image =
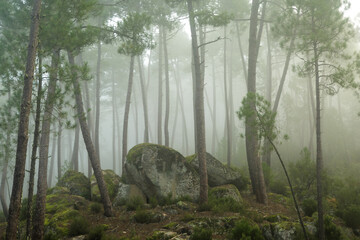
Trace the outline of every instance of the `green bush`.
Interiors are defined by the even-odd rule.
[[[105,225],[98,225],[96,226],[90,230],[90,231],[87,237],[87,240],[103,240],[105,236],[104,237],[104,232],[107,228],[107,226]]]
[[[159,205],[161,206],[170,205],[176,202],[172,197],[172,194],[170,193],[168,193],[167,196],[163,197],[161,197],[157,200],[159,200]]]
[[[156,198],[155,197],[151,197],[149,200],[150,205],[153,209],[154,208],[158,205],[158,202]]]
[[[211,208],[212,211],[217,212],[241,212],[243,209],[243,205],[231,198],[227,197],[221,198],[214,198],[210,197],[209,200],[209,204]]]
[[[86,234],[89,232],[89,223],[85,218],[81,216],[78,216],[73,219],[74,220],[70,223],[69,228],[68,235],[71,236],[76,236]]]
[[[263,240],[264,238],[263,239],[262,233],[259,227],[255,224],[251,222],[247,219],[243,219],[237,222],[236,222],[234,227],[231,232],[229,239],[234,240]]]
[[[133,197],[131,197],[126,203],[126,209],[129,211],[133,211],[138,209],[142,209],[144,208],[144,204],[145,204],[142,198],[137,196]]]
[[[212,233],[211,229],[207,228],[201,228],[195,227],[197,228],[194,228],[193,232],[190,237],[189,239],[192,240],[211,240],[212,238]]]
[[[195,219],[195,216],[194,215],[189,213],[185,213],[181,219],[181,221],[185,222],[189,222]]]
[[[301,206],[303,211],[304,211],[305,215],[311,217],[317,210],[317,201],[313,199],[306,199],[302,202]]]
[[[6,218],[4,213],[0,211],[0,223],[2,223],[6,222]]]
[[[360,227],[360,206],[354,205],[352,205],[348,207],[343,211],[342,217],[345,222],[347,226],[353,229],[359,229]]]
[[[290,195],[289,194],[288,187],[288,183],[286,179],[284,178],[281,179],[279,177],[272,179],[272,181],[270,183],[270,191],[274,193],[279,194],[286,196]]]
[[[100,213],[102,209],[102,205],[100,203],[96,202],[92,203],[90,205],[90,210],[91,212],[96,214]]]
[[[135,214],[133,218],[134,218],[134,220],[138,223],[150,223],[152,219],[151,213],[149,213],[149,212],[142,209],[138,209]]]
[[[324,222],[325,234],[325,238],[328,240],[335,240],[344,239],[340,228],[332,222],[332,217],[331,217],[327,215],[325,216],[324,217]],[[318,225],[318,221],[316,221],[316,226]],[[318,235],[318,233],[315,234]]]

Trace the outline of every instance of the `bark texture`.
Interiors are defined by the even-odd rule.
[[[24,83],[19,120],[18,134],[16,156],[16,160],[14,172],[14,177],[9,209],[8,226],[7,224],[5,240],[15,240],[19,218],[23,185],[25,173],[25,168],[28,139],[28,127],[32,93],[32,88],[34,76],[35,60],[38,44],[39,24],[40,20],[41,0],[35,0],[34,2],[31,19],[31,23],[29,41],[24,79]]]
[[[206,163],[206,153],[205,130],[204,105],[204,81],[201,75],[202,74],[201,69],[200,59],[198,47],[196,30],[192,0],[187,0],[187,5],[188,9],[190,26],[191,32],[192,48],[194,67],[195,84],[196,88],[195,98],[196,116],[196,127],[197,147],[196,151],[198,155],[199,163],[200,187],[200,193],[199,200],[200,204],[205,204],[208,200],[208,183]]]
[[[104,215],[108,217],[113,215],[112,211],[112,207],[107,188],[104,179],[100,164],[100,161],[97,153],[96,152],[95,148],[90,136],[90,131],[87,124],[84,109],[81,91],[79,82],[78,78],[76,77],[73,80],[74,93],[76,102],[77,113],[83,137],[86,147],[91,163],[94,173],[99,189],[103,205],[104,205]],[[72,70],[76,76],[75,67],[74,57],[71,52],[68,52],[68,57],[70,65],[74,68]]]

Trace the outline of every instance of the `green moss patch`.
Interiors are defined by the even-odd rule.
[[[87,199],[90,199],[90,182],[88,178],[82,173],[71,170],[68,170],[58,182],[57,185],[59,187],[64,187],[68,189],[72,195],[76,195],[81,196]]]

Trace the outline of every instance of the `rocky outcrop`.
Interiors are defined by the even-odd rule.
[[[142,191],[142,190],[137,187],[136,185],[132,184],[130,184],[120,183],[118,189],[117,194],[113,202],[113,205],[118,206],[123,204],[126,200],[130,200],[136,198],[138,198],[142,200],[142,202],[146,203],[146,197]]]
[[[232,199],[236,202],[240,204],[244,203],[240,193],[237,188],[233,185],[231,184],[227,184],[229,185],[218,186],[211,189],[209,193],[209,197],[212,197],[217,199],[224,198],[228,198]]]
[[[81,196],[87,199],[90,199],[90,182],[88,178],[82,173],[71,170],[68,170],[58,182],[56,186],[59,187],[63,187],[67,188],[70,192],[70,194],[75,195]]]
[[[106,186],[109,194],[110,200],[112,200],[116,197],[118,190],[119,185],[121,182],[121,177],[117,175],[114,171],[110,170],[104,170],[102,171]],[[96,180],[95,175],[94,174],[91,178],[91,200],[101,202],[101,198],[99,189]]]
[[[199,193],[199,175],[192,166],[185,159],[180,153],[170,148],[164,146],[152,144],[141,144],[134,147],[129,151],[125,164],[125,178],[127,183],[137,185],[149,199],[153,197],[162,198],[171,195],[172,198],[178,198],[182,196],[187,196],[194,200],[198,199]]]
[[[247,183],[245,179],[238,170],[227,166],[222,163],[210,154],[208,152],[206,155],[207,167],[208,179],[208,183],[210,187],[214,187],[222,185],[231,184],[235,185],[239,190],[242,190],[246,187]],[[195,168],[198,173],[199,170],[199,162],[196,154],[186,157],[187,161]]]

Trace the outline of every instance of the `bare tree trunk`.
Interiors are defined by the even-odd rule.
[[[4,214],[7,219],[8,217],[8,206],[6,202],[5,195],[5,188],[7,176],[8,168],[8,158],[7,160],[5,156],[2,170],[2,174],[0,188],[0,198],[1,204],[3,211]],[[9,135],[10,137],[10,134],[8,134],[7,139]],[[5,148],[6,150],[6,147]]]
[[[310,103],[310,113],[311,111],[309,118],[310,116],[310,125],[311,123],[310,130],[309,151],[310,151],[311,156],[314,156],[314,146],[313,142],[316,125],[315,120],[316,122],[316,109],[315,104],[314,93],[313,89],[311,76],[309,74],[308,79],[308,88]]]
[[[52,181],[53,177],[55,160],[56,147],[56,143],[57,137],[56,139],[55,134],[53,137],[52,146],[51,159],[49,171],[48,178],[48,187],[51,188],[52,186]]]
[[[233,59],[233,44],[234,43],[230,42],[231,43],[230,48],[231,46],[230,53],[229,73],[229,107],[230,111],[229,114],[230,122],[229,120],[230,125],[231,141],[230,140],[231,148],[231,156],[234,157],[236,153],[236,147],[237,147],[235,134],[237,131],[234,124],[235,120],[235,113],[233,95]]]
[[[227,42],[226,40],[227,36],[226,27],[224,27],[224,52],[223,51],[224,57],[224,91],[225,111],[225,118],[226,124],[227,148],[227,156],[226,154],[227,160],[227,166],[230,167],[231,163],[231,129],[229,115],[228,93],[227,90]]]
[[[267,204],[267,199],[265,183],[262,168],[261,162],[259,156],[258,136],[257,135],[258,131],[257,127],[253,124],[251,124],[255,122],[255,116],[254,114],[250,117],[245,120],[246,147],[247,157],[248,162],[251,181],[253,190],[259,203]],[[259,0],[253,0],[251,10],[249,40],[249,47],[248,70],[248,93],[256,94],[256,76],[257,60],[260,43],[262,28],[260,23],[259,31],[257,31],[258,20],[257,18],[259,7]],[[255,101],[250,102],[250,106],[255,114],[256,111],[256,105]],[[262,17],[264,17],[264,12],[265,4],[263,7],[263,13]]]
[[[164,56],[165,76],[165,94],[166,92],[165,111],[164,129],[165,141],[165,146],[169,146],[169,118],[170,104],[170,100],[169,73],[169,68],[167,44],[167,31],[165,28],[163,31],[163,38]]]
[[[96,152],[99,156],[99,160],[100,158],[100,154],[99,139],[99,135],[100,115],[100,84],[101,86],[100,80],[101,60],[101,41],[99,40],[97,45],[98,51],[96,73],[96,107],[95,126],[95,135],[93,136],[95,139],[95,146]]]
[[[316,96],[316,141],[317,149],[316,162],[317,168],[316,166],[317,186],[317,196],[318,218],[318,234],[320,240],[325,240],[324,218],[323,217],[324,213],[323,204],[323,191],[322,186],[323,164],[322,150],[321,131],[321,117],[320,112],[321,108],[320,103],[320,81],[318,60],[318,49],[317,44],[315,41],[313,44],[314,57],[315,63],[314,65],[315,69],[315,80],[316,90],[315,88]]]
[[[265,28],[266,32],[267,42],[267,71],[266,90],[266,95],[265,97],[266,99],[270,104],[271,107],[272,97],[272,64],[271,43],[270,36],[269,32],[268,25],[267,23]],[[263,154],[262,158],[263,157],[262,161],[266,163],[270,168],[271,165],[271,153],[272,147],[268,139],[264,139]]]
[[[216,85],[216,81],[215,66],[214,59],[212,59],[212,69],[213,87],[213,128],[212,147],[212,153],[214,154],[216,150],[215,146],[219,141],[217,133],[217,125],[216,127],[217,121],[217,110]]]
[[[175,110],[174,123],[172,129],[171,141],[170,145],[173,149],[174,147],[174,143],[177,126],[178,114],[179,103],[180,99],[179,93],[177,91],[176,101]]]
[[[79,148],[80,128],[79,123],[80,122],[76,121],[75,136],[74,143],[71,160],[71,165],[72,165],[74,170],[77,172],[79,171]]]
[[[246,63],[244,55],[242,46],[241,42],[241,38],[240,34],[239,25],[237,21],[236,24],[237,36],[238,42],[240,53],[241,59],[243,70],[244,75],[245,79],[246,87],[247,85],[247,83],[248,77]]]
[[[158,144],[162,144],[162,96],[163,92],[162,88],[162,76],[163,72],[162,67],[163,44],[162,38],[163,30],[161,25],[159,25],[159,71],[158,75],[159,79],[158,98],[158,130],[157,128],[158,134]]]
[[[35,60],[38,44],[39,25],[41,5],[41,0],[35,0],[34,3],[31,17],[31,21],[29,41],[24,79],[24,84],[21,103],[21,108],[19,116],[18,137],[17,141],[16,160],[13,180],[13,184],[10,202],[5,240],[15,240],[19,218],[24,178],[25,174],[26,154],[28,139],[28,131],[29,115],[31,106],[32,88],[34,76]]]
[[[136,88],[137,90],[136,85],[133,89],[133,96],[132,96],[134,104],[134,110],[132,111],[133,115],[135,122],[134,120],[135,136],[135,144],[139,144],[139,129],[138,112],[137,95]]]
[[[174,74],[177,91],[177,93],[179,96],[179,101],[181,113],[182,118],[183,122],[183,130],[185,138],[185,150],[186,156],[189,152],[189,141],[187,127],[186,120],[186,116],[184,108],[182,91],[182,87],[181,83],[180,78],[178,75],[177,67],[175,64],[174,69]]]
[[[116,123],[116,114],[115,103],[116,99],[115,94],[115,80],[114,71],[112,71],[112,146],[113,164],[113,171],[116,172],[116,132],[117,128]]]
[[[204,105],[204,79],[202,76],[200,59],[197,40],[194,11],[193,9],[192,0],[187,0],[187,4],[188,8],[189,18],[191,33],[192,45],[192,49],[194,65],[196,89],[196,96],[195,100],[196,112],[196,125],[197,147],[197,153],[199,161],[200,188],[200,193],[199,200],[200,204],[205,204],[208,200],[208,183],[206,163],[206,149],[205,128]]]
[[[26,231],[26,238],[29,238],[31,233],[32,208],[33,197],[34,185],[35,169],[36,165],[37,151],[39,142],[40,130],[41,105],[42,93],[42,58],[41,54],[38,54],[39,64],[38,69],[39,67],[39,79],[37,93],[36,109],[35,124],[35,125],[32,148],[30,168],[29,184],[28,191],[27,214]]]
[[[137,58],[139,70],[140,80],[141,89],[143,106],[144,116],[144,123],[145,127],[144,132],[144,142],[147,143],[149,142],[149,126],[148,111],[147,96],[147,92],[145,88],[145,84],[144,79],[142,62],[140,56],[137,57]]]
[[[87,82],[88,81],[84,81],[85,92],[86,100],[87,116],[87,120],[88,128],[94,130],[93,126],[93,122],[92,115],[90,111],[91,107],[91,103],[89,95],[89,88]],[[87,175],[89,179],[92,175],[92,170],[90,157],[88,157],[88,168]],[[92,132],[92,138],[94,138],[94,132]]]
[[[122,153],[122,170],[123,172],[126,157],[127,153],[127,137],[128,127],[128,123],[130,108],[130,104],[132,89],[133,81],[134,61],[135,56],[131,56],[130,65],[130,69],[129,76],[127,93],[126,100],[125,110],[124,117],[123,128]]]
[[[62,137],[62,127],[61,120],[60,118],[58,125],[58,136],[57,145],[58,143],[57,152],[57,169],[58,173],[57,176],[59,180],[62,176],[62,172],[61,155],[62,147],[61,149],[62,143],[61,145]]]
[[[72,70],[75,76],[73,80],[74,93],[76,102],[77,112],[82,133],[83,137],[92,166],[94,173],[99,189],[101,197],[104,207],[104,214],[108,217],[112,216],[112,207],[109,196],[104,179],[100,164],[100,160],[91,139],[90,135],[90,131],[86,122],[85,114],[84,110],[82,96],[79,81],[74,68],[75,66],[74,58],[71,52],[68,52],[69,63],[73,67]]]
[[[37,193],[35,209],[33,219],[32,239],[43,239],[44,235],[45,208],[46,204],[47,178],[48,155],[49,147],[50,133],[50,129],[52,117],[53,108],[55,100],[56,87],[57,79],[58,68],[60,59],[60,50],[54,50],[51,62],[51,67],[48,90],[47,91],[47,96],[45,104],[45,108],[42,123],[40,142],[39,149],[39,167],[38,174]]]

